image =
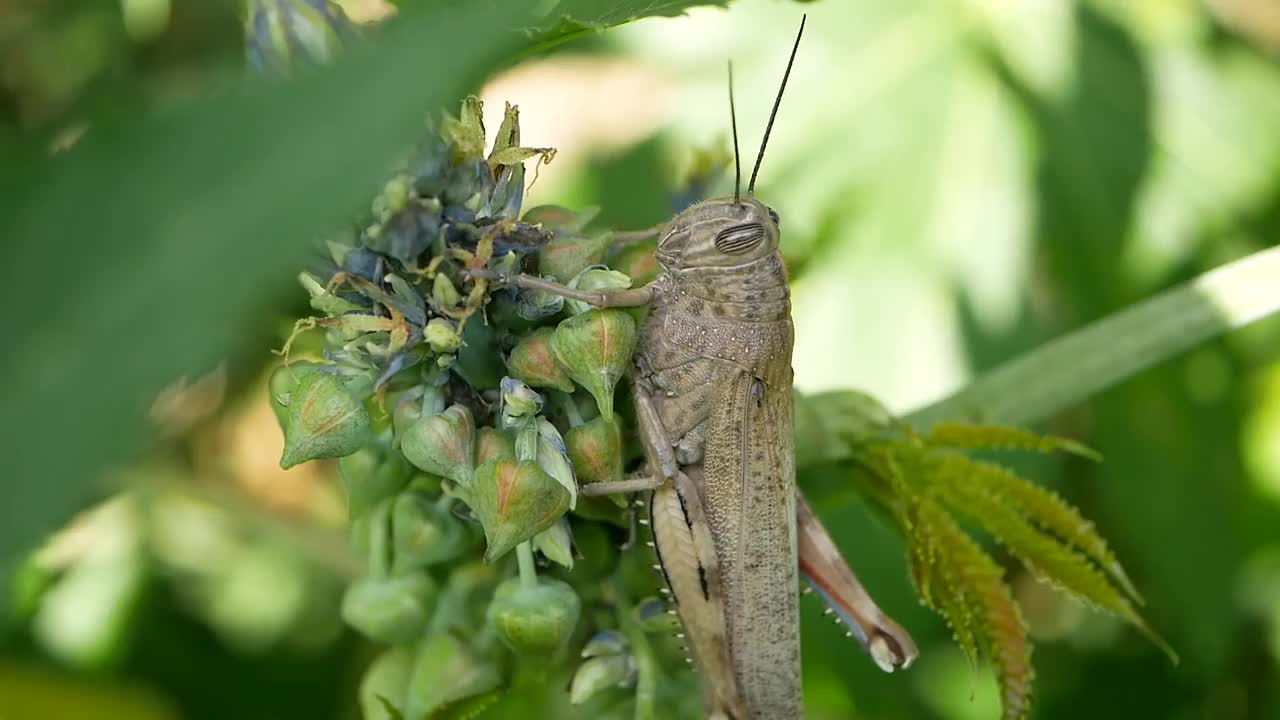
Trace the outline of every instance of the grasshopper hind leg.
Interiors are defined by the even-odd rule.
[[[678,472],[671,480],[654,491],[650,499],[650,516],[660,567],[673,596],[677,611],[685,628],[690,650],[702,679],[707,717],[728,720],[749,720],[750,716],[743,703],[728,640],[723,590],[718,559],[695,482],[683,472]]]

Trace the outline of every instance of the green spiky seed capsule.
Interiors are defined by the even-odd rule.
[[[407,429],[401,439],[401,448],[406,458],[418,468],[428,473],[442,476],[465,486],[471,481],[475,452],[475,437],[474,422],[470,410],[461,405],[453,405],[440,414],[421,418]]]
[[[561,206],[551,205],[542,205],[528,210],[524,214],[522,221],[529,224],[541,225],[556,232],[581,232],[599,213],[600,207],[590,207],[580,211],[575,211]]]
[[[562,282],[567,282],[587,268],[601,263],[612,240],[611,233],[606,232],[588,236],[583,236],[573,233],[558,234],[540,250],[538,269],[541,274],[551,276]]]
[[[625,289],[632,286],[632,280],[623,273],[600,266],[586,268],[580,272],[568,283],[569,287],[582,290],[610,290]],[[593,309],[594,305],[578,300],[566,299],[565,304],[570,314],[578,314],[587,312]]]
[[[580,484],[600,482],[612,482],[621,480],[623,471],[622,440],[619,418],[615,414],[611,422],[602,416],[569,430],[565,437],[568,452]]]
[[[446,508],[420,492],[404,492],[396,498],[392,509],[393,553],[392,572],[400,573],[423,568],[457,559],[466,551],[468,544],[467,530],[461,521]]]
[[[339,460],[339,467],[341,480],[346,495],[349,517],[354,518],[360,517],[382,500],[393,496],[406,486],[409,480],[409,466],[398,454],[390,455],[373,446],[367,446]]]
[[[507,367],[512,376],[533,387],[550,388],[566,392],[573,392],[575,385],[563,367],[558,364],[551,349],[551,339],[554,334],[554,328],[545,327],[536,329],[522,338],[512,350],[507,360]]]
[[[596,400],[601,416],[613,417],[613,389],[624,373],[634,350],[637,338],[636,323],[627,312],[616,309],[594,309],[562,321],[556,328],[552,341],[552,349],[556,358],[574,381],[586,388]]]
[[[421,635],[433,609],[438,591],[435,583],[424,573],[415,573],[410,575],[387,578],[366,577],[356,581],[349,586],[342,600],[341,615],[344,621],[371,639],[392,644],[412,641]]]
[[[478,430],[476,450],[476,460],[477,466],[482,465],[492,460],[515,460],[515,450],[514,441],[509,435],[491,427],[483,427]]]
[[[660,273],[662,268],[657,261],[656,254],[657,241],[649,241],[630,245],[622,249],[610,263],[610,267],[628,275],[636,286],[643,285],[653,281]]]
[[[582,608],[578,596],[568,584],[554,578],[538,577],[534,586],[528,586],[519,577],[509,579],[498,586],[488,612],[489,618],[498,632],[499,637],[516,653],[523,656],[549,656],[560,648],[572,634]]]
[[[487,543],[485,558],[486,562],[493,562],[520,543],[529,540],[556,522],[569,508],[570,494],[562,485],[533,462],[516,462],[508,460],[490,460],[476,470],[473,488],[472,508],[483,526]]]
[[[292,394],[304,377],[315,372],[322,372],[322,365],[314,362],[295,362],[288,364],[281,365],[273,370],[269,379],[268,387],[272,410],[282,431],[284,430],[288,421],[288,414],[289,402]]]
[[[387,704],[403,715],[406,692],[414,659],[414,653],[410,647],[394,647],[382,653],[371,663],[360,684],[359,697],[363,718],[367,720],[394,720],[394,716],[387,709]]]
[[[304,375],[289,395],[284,427],[285,447],[279,465],[286,469],[309,460],[339,458],[353,453],[371,440],[371,427],[370,418],[364,404],[353,396],[338,378],[325,372],[311,372]]]
[[[478,653],[453,634],[442,632],[427,637],[419,646],[407,688],[404,718],[423,718],[436,717],[436,711],[452,703],[493,690],[502,683],[502,676],[496,664]]]

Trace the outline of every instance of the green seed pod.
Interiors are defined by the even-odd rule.
[[[507,366],[511,376],[533,387],[551,388],[571,393],[576,386],[565,371],[556,361],[551,349],[550,343],[555,328],[543,327],[534,330],[522,338],[512,350],[507,359]]]
[[[619,655],[594,656],[586,660],[579,666],[572,680],[570,690],[570,703],[576,705],[581,704],[603,690],[618,687],[625,687],[632,681],[635,671],[633,658],[629,655]]]
[[[474,466],[475,446],[474,420],[468,407],[454,404],[441,414],[421,418],[408,428],[401,439],[401,449],[408,460],[423,471],[442,476],[462,485],[470,484]]]
[[[587,389],[596,400],[601,416],[613,417],[613,388],[627,368],[637,340],[636,324],[633,318],[624,311],[616,309],[595,309],[563,320],[557,327],[552,340],[552,351],[573,380]]]
[[[476,653],[453,634],[441,632],[426,637],[419,646],[408,684],[404,718],[424,718],[435,717],[435,711],[449,704],[493,690],[502,683],[502,676],[496,664]]]
[[[290,394],[284,426],[285,448],[279,465],[286,469],[309,460],[343,457],[354,452],[372,439],[370,417],[363,403],[355,398],[337,378],[325,372],[311,372],[304,375]]]
[[[437,353],[451,353],[457,350],[461,345],[461,340],[454,322],[444,318],[431,318],[424,329],[424,338],[433,351]]]
[[[536,321],[560,313],[565,304],[564,296],[540,290],[526,289],[517,291],[515,308],[517,316],[527,321]]]
[[[441,306],[445,308],[457,308],[462,302],[462,297],[448,276],[438,271],[433,281],[432,294],[433,299]]]
[[[394,436],[394,446],[398,448],[400,440],[408,429],[422,417],[436,415],[444,411],[444,398],[440,388],[433,385],[417,385],[387,399],[392,408],[392,424]]]
[[[371,639],[391,644],[397,644],[412,641],[421,635],[431,614],[438,590],[431,578],[426,573],[415,573],[407,576],[384,578],[365,577],[353,582],[348,588],[342,600],[341,615],[344,621]]]
[[[394,501],[392,512],[393,550],[392,573],[399,574],[454,560],[465,552],[469,543],[467,529],[448,509],[422,493],[416,492],[407,492],[399,495]]]
[[[542,205],[526,211],[522,219],[525,223],[543,226],[551,231],[575,233],[581,232],[599,213],[600,207],[590,207],[580,211],[575,211],[561,206],[551,205]]]
[[[536,586],[526,586],[518,576],[503,582],[496,590],[488,614],[501,639],[516,653],[523,656],[549,656],[564,645],[573,632],[580,614],[581,602],[570,585],[554,578],[538,577]]]
[[[529,540],[552,525],[568,510],[570,497],[566,489],[533,462],[515,462],[507,460],[491,460],[476,470],[473,488],[472,509],[478,517],[484,529],[487,542],[485,561],[493,562],[520,543]]]
[[[516,460],[514,441],[510,435],[491,427],[483,427],[478,430],[476,457],[476,462],[478,466],[493,460]]]
[[[647,284],[657,278],[662,269],[656,258],[657,241],[648,241],[629,245],[623,248],[609,264],[609,266],[629,276],[636,286]]]
[[[568,283],[569,287],[585,290],[616,289],[625,289],[631,287],[632,281],[628,276],[615,270],[597,266],[584,269],[579,273]],[[566,299],[566,308],[570,314],[580,314],[592,310],[594,306],[583,301]]]
[[[318,372],[322,372],[323,365],[312,362],[295,362],[278,366],[272,373],[269,379],[269,392],[272,409],[277,419],[279,427],[284,430],[288,421],[288,411],[290,399],[301,380],[307,375]]]
[[[358,518],[385,498],[392,497],[407,485],[409,480],[409,466],[398,453],[390,454],[371,444],[339,460],[340,475],[347,500],[349,517]]]
[[[562,517],[548,529],[534,536],[533,541],[534,547],[539,551],[549,560],[571,570],[574,564],[572,549],[572,537],[567,517]]]
[[[619,417],[615,414],[611,422],[602,416],[569,430],[564,438],[579,484],[620,481],[623,473],[622,440]]]
[[[395,647],[384,652],[376,658],[366,671],[359,688],[359,698],[364,720],[395,720],[395,716],[387,709],[388,705],[403,717],[405,710],[405,699],[415,656],[413,651],[407,647]]]
[[[538,270],[540,274],[552,276],[561,282],[567,282],[588,267],[601,264],[608,248],[612,241],[612,235],[609,231],[589,236],[583,236],[571,232],[559,233],[540,250],[538,258]]]

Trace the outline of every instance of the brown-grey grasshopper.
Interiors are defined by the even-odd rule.
[[[659,230],[657,257],[664,270],[654,282],[635,289],[583,291],[522,274],[496,278],[506,285],[549,291],[599,306],[651,306],[629,372],[646,461],[644,472],[621,481],[584,486],[583,494],[649,491],[648,505],[656,549],[702,679],[706,717],[736,720],[793,720],[802,717],[798,578],[802,572],[886,672],[911,664],[917,651],[909,635],[883,614],[866,593],[795,486],[792,356],[793,338],[788,280],[779,247],[779,218],[774,211],[751,196],[764,150],[800,40],[798,33],[745,196],[740,195],[740,165],[734,195],[699,203],[676,215]],[[737,156],[736,117],[732,116]]]

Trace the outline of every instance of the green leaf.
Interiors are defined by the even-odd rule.
[[[714,5],[719,6],[727,5],[728,0],[626,0],[619,2],[603,3],[598,0],[559,0],[548,15],[552,20],[543,22],[540,26],[543,31],[552,34],[566,33],[576,30],[601,30],[640,18],[655,16],[674,16],[682,14],[690,7]]]
[[[953,472],[964,477],[963,482],[1006,506],[1017,510],[1040,527],[1077,549],[1108,573],[1130,597],[1141,604],[1142,597],[1119,562],[1093,524],[1076,509],[1054,493],[1025,479],[1002,467],[991,463],[958,459],[943,460],[942,474],[949,475],[947,464],[960,465]]]
[[[1113,614],[1134,625],[1176,662],[1178,656],[1147,624],[1121,590],[1097,567],[1084,556],[1058,540],[1038,530],[1015,510],[1001,502],[972,480],[973,473],[968,466],[977,465],[963,458],[947,458],[938,475],[944,496],[951,507],[977,522],[1003,544],[1042,580],[1059,588],[1097,608]]]
[[[1096,451],[1074,440],[1050,435],[1043,435],[1016,428],[991,425],[977,425],[962,423],[945,422],[934,425],[924,437],[925,442],[936,446],[958,449],[1002,449],[1047,452],[1063,451],[1096,461],[1101,461],[1101,455]]]
[[[971,623],[978,628],[977,636],[986,657],[994,665],[1001,690],[1003,720],[1020,720],[1028,715],[1034,672],[1030,662],[1031,648],[1022,614],[1003,578],[1003,571],[987,553],[944,512],[930,505],[921,514],[921,521],[927,525],[936,541],[936,563],[954,578],[955,591],[946,602],[933,608],[940,611],[954,612],[955,606],[963,609],[961,624]],[[946,616],[953,629],[958,625],[950,616]]]

